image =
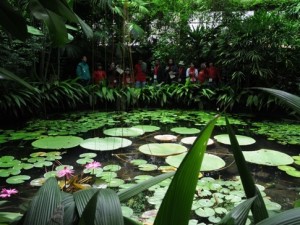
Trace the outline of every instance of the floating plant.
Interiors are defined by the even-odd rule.
[[[200,130],[196,128],[180,127],[174,127],[176,128],[172,128],[171,131],[179,134],[185,134],[187,135],[200,133]]]
[[[256,142],[253,138],[241,135],[235,135],[240,146],[252,145],[253,144]],[[219,142],[223,144],[229,145],[231,144],[230,142],[229,135],[227,134],[222,134],[214,136],[214,140],[215,139]]]
[[[288,165],[293,163],[294,161],[292,157],[284,153],[278,151],[266,149],[259,149],[261,150],[253,151],[244,151],[243,153],[246,161],[257,164],[261,165],[274,166]]]
[[[154,143],[150,144],[146,144],[139,147],[139,151],[140,151],[145,154],[149,155],[158,156],[166,156],[178,154],[182,153],[187,151],[187,148],[179,144],[171,143],[160,143],[162,144],[157,143]]]
[[[155,135],[154,138],[155,139],[162,142],[175,142],[177,140],[177,136],[172,135],[168,134],[163,134],[165,135]]]
[[[116,150],[118,149],[127,147],[131,145],[132,143],[132,141],[128,139],[116,137],[109,137],[101,138],[95,137],[97,138],[90,138],[83,141],[80,145],[83,148],[91,150],[100,151],[109,151]]]
[[[74,136],[56,136],[52,137],[45,137],[32,142],[32,146],[37,148],[46,149],[66,149],[75,147],[79,145],[83,140],[82,138]]]
[[[144,130],[138,128],[132,127],[120,127],[118,128],[114,128],[108,129],[103,131],[104,134],[111,136],[131,137],[133,137],[140,136],[144,134]]]
[[[132,127],[135,128],[141,129],[145,132],[152,132],[160,130],[160,127],[151,125],[136,125]]]
[[[193,137],[186,137],[181,139],[181,141],[183,144],[192,145],[196,139],[198,137],[194,136],[191,136]],[[208,145],[213,145],[214,143],[214,141],[213,140],[209,138],[208,141],[207,145],[210,146]]]

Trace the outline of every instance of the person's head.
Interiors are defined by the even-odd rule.
[[[201,69],[205,69],[206,68],[206,64],[205,63],[201,63],[201,67],[200,65]]]
[[[128,66],[125,70],[125,73],[128,74],[130,73],[130,68]]]
[[[87,62],[87,58],[88,57],[84,56],[82,57],[82,61]]]
[[[194,66],[195,66],[193,62],[190,64],[190,67],[194,68]]]
[[[142,65],[143,61],[144,60],[140,59],[138,60],[138,64]]]
[[[103,69],[102,64],[98,64],[97,67],[98,70],[102,70]]]
[[[110,66],[111,68],[115,68],[115,62],[111,62]]]
[[[209,65],[209,67],[213,67],[214,66],[212,62],[210,62]]]
[[[156,61],[155,59],[155,65],[159,65],[160,63],[161,62],[157,59]]]
[[[173,59],[169,59],[168,62],[168,64],[171,64],[169,65],[173,64]]]

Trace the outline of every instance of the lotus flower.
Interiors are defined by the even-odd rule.
[[[60,177],[66,177],[64,178],[68,179],[74,174],[74,170],[71,169],[66,166],[65,165],[64,169],[61,170],[57,172],[57,176]]]
[[[101,163],[96,161],[93,161],[93,162],[86,164],[85,167],[87,169],[95,169],[101,167]]]
[[[1,191],[0,198],[4,198],[11,197],[12,194],[15,194],[19,192],[15,189],[5,189],[4,187]]]

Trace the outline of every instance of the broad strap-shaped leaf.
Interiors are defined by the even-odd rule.
[[[32,200],[28,210],[25,216],[24,225],[34,225],[59,224],[63,225],[62,219],[63,215],[63,209],[61,201],[61,192],[58,186],[56,178],[52,177],[51,176],[39,190]]]
[[[7,79],[9,79],[17,82],[27,88],[34,91],[35,90],[37,90],[34,87],[27,82],[11,72],[1,67],[0,68],[0,75]]]
[[[88,190],[83,190],[76,192],[73,194],[79,216],[80,218],[87,204],[95,193],[99,190],[97,189],[86,189]]]
[[[121,202],[125,201],[139,193],[158,183],[159,183],[164,180],[171,177],[176,173],[174,172],[169,172],[171,173],[167,173],[156,176],[149,179],[143,182],[137,184],[131,187],[119,192],[118,195]]]
[[[259,191],[255,185],[253,178],[247,165],[247,163],[245,159],[241,149],[236,138],[233,130],[229,122],[227,117],[225,117],[227,130],[228,133],[230,138],[231,145],[230,147],[233,153],[235,160],[241,179],[244,190],[247,198],[251,198],[257,196],[252,206],[251,210],[253,214],[254,222],[256,223],[266,218],[268,218],[268,214],[262,197]]]
[[[257,225],[299,225],[300,223],[300,208],[294,208],[275,215],[256,224]]]
[[[160,207],[154,223],[154,225],[187,225],[190,217],[192,203],[193,201],[195,190],[198,180],[199,172],[207,145],[208,140],[212,133],[213,129],[218,117],[213,118],[201,132],[179,167],[175,174],[164,198]]]
[[[72,194],[64,192],[61,192],[62,198],[62,204],[64,207],[64,213],[63,224],[66,225],[73,225],[75,220],[78,219],[78,215],[76,209],[74,198]]]
[[[93,196],[86,206],[80,218],[79,225],[123,225],[124,223],[123,217],[121,209],[121,205],[119,199],[117,195],[113,190],[107,189],[99,189]]]
[[[299,114],[300,114],[300,97],[297,96],[284,91],[279,90],[275,89],[259,87],[255,87],[251,89],[257,89],[262,90],[269,93],[278,98],[285,104],[292,108],[293,109]]]
[[[218,224],[219,225],[243,225],[245,224],[250,210],[254,200],[255,200],[256,197],[252,197],[254,198],[250,198],[245,201],[241,203],[229,212]]]
[[[19,12],[15,11],[11,5],[6,1],[8,0],[1,0],[0,3],[0,24],[4,29],[10,33],[15,37],[21,40],[25,40],[28,35],[27,30],[26,21]]]

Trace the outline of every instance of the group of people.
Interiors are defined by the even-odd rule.
[[[191,82],[196,82],[216,86],[221,80],[220,72],[211,61],[208,65],[205,63],[201,63],[200,68],[196,68],[194,63],[191,63],[187,68],[182,60],[180,61],[177,66],[172,59],[169,59],[166,65],[162,65],[159,60],[156,60],[151,70],[148,70],[147,65],[143,60],[139,59],[132,71],[129,66],[124,69],[112,62],[106,70],[104,68],[102,64],[98,64],[91,77],[86,55],[85,57],[84,55],[81,61],[77,66],[76,73],[79,79],[83,84],[87,84],[92,81],[96,84],[105,84],[111,87],[129,86],[132,87],[134,86],[139,88],[145,86],[147,82],[155,84],[162,83],[185,83],[187,79]]]

